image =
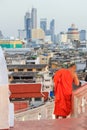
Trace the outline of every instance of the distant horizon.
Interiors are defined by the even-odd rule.
[[[38,29],[39,27],[40,19],[42,18],[46,18],[47,20],[48,28],[49,26],[49,22],[53,19],[55,19],[55,32],[56,34],[62,32],[67,32],[68,28],[72,25],[70,24],[75,24],[79,31],[82,30],[86,30],[87,32],[87,18],[86,14],[87,10],[86,6],[87,4],[87,0],[67,0],[66,1],[65,3],[64,0],[44,0],[45,1],[37,0],[17,0],[0,0],[0,30],[1,30],[3,35],[7,37],[17,37],[18,35],[18,29],[24,29],[24,16],[27,11],[31,11],[32,7],[37,9]]]

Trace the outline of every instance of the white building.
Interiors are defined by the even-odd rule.
[[[41,58],[37,57],[35,59],[31,57],[25,61],[27,62],[25,63],[30,64],[40,64],[40,59]]]
[[[58,41],[61,43],[66,43],[67,41],[67,34],[63,32],[61,32],[58,36]]]

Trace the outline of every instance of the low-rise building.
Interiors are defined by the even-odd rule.
[[[42,85],[41,83],[30,83],[26,84],[11,84],[10,83],[9,88],[11,92],[10,99],[12,103],[13,101],[15,109],[16,110],[25,109],[23,108],[29,109],[29,108],[34,106],[37,107],[41,104],[45,104],[44,103],[48,98],[48,92],[44,92],[40,91],[43,89],[41,89]]]
[[[0,46],[3,48],[22,48],[24,43],[25,42],[23,42],[20,40],[0,40]]]
[[[40,28],[41,29],[32,29],[32,39],[37,39],[44,40],[45,39],[45,35],[44,31]]]
[[[31,64],[33,65],[29,64],[27,65],[7,65],[9,76],[9,82],[12,83],[18,83],[23,82],[21,83],[25,82],[23,83],[30,82],[36,82],[36,77],[38,72],[42,72],[47,70],[47,65],[45,64]]]

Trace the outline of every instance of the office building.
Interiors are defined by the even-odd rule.
[[[80,33],[80,41],[85,41],[86,39],[86,30],[81,30]]]
[[[25,25],[26,37],[27,40],[31,39],[31,16],[29,12],[26,12],[25,17]]]
[[[50,23],[50,29],[51,37],[51,41],[54,42],[55,29],[55,20],[53,18]]]
[[[9,40],[2,39],[4,40],[0,40],[0,46],[3,48],[22,48],[23,46],[23,42],[20,40],[13,40],[7,39]]]
[[[47,20],[48,19],[44,18],[40,20],[40,28],[44,30],[43,31],[45,32],[46,35],[47,27]]]
[[[63,32],[60,32],[60,34],[58,36],[59,39],[58,39],[60,43],[66,43],[68,41],[67,38],[67,34]]]
[[[37,9],[36,8],[32,8],[31,13],[31,25],[32,29],[36,29],[37,27]]]
[[[45,38],[45,34],[43,30],[41,29],[32,29],[32,39],[44,40]]]

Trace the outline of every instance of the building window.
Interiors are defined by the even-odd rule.
[[[37,69],[37,71],[42,71],[42,69]]]
[[[22,69],[18,69],[19,72],[22,72],[24,70]]]
[[[35,98],[35,101],[41,101],[41,98]]]
[[[49,88],[49,86],[46,86],[46,88]]]
[[[27,71],[32,71],[32,69],[27,69]]]
[[[15,79],[20,79],[20,77],[12,77]]]
[[[45,80],[46,82],[50,82],[50,80]]]
[[[14,69],[9,69],[9,72],[14,72]]]

